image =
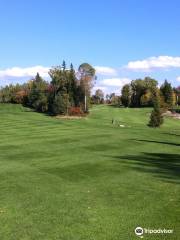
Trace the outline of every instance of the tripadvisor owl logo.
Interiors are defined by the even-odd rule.
[[[142,236],[144,231],[143,232],[143,228],[141,227],[136,227],[135,230],[135,234],[138,236]]]
[[[161,228],[154,229],[153,227],[153,229],[147,228],[143,228],[138,226],[138,227],[135,228],[135,232],[136,236],[141,237],[139,238],[143,238],[143,235],[148,234],[173,234],[174,230],[173,229]]]

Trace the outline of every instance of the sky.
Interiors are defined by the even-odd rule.
[[[174,86],[180,85],[180,0],[153,0],[149,1],[143,0],[93,0],[89,1],[77,0],[31,0],[27,1],[21,0],[1,0],[0,9],[0,83],[1,87],[7,84],[27,81],[31,78],[38,72],[44,77],[48,79],[48,72],[50,67],[60,65],[64,59],[68,65],[72,62],[76,70],[81,63],[87,62],[95,67],[97,78],[94,90],[100,88],[106,93],[115,92],[120,94],[121,89],[124,84],[128,83],[133,79],[149,76],[158,80],[160,86],[166,78]]]

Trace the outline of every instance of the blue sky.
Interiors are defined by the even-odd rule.
[[[46,78],[49,67],[60,64],[64,58],[68,64],[72,62],[75,67],[86,61],[96,67],[98,79],[96,84],[96,88],[100,87],[106,92],[114,91],[118,92],[124,83],[139,77],[150,76],[156,78],[161,84],[166,77],[174,85],[180,85],[180,51],[180,0],[174,0],[168,1],[160,0],[153,0],[149,1],[143,0],[95,0],[88,1],[76,0],[77,1],[69,0],[32,0],[28,1],[20,0],[1,0],[0,27],[1,32],[0,39],[0,85],[19,82],[29,79],[38,69]]]

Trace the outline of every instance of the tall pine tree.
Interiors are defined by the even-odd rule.
[[[163,84],[160,88],[161,93],[163,97],[164,102],[167,106],[168,107],[172,107],[173,105],[173,89],[170,83],[169,84],[167,80],[165,80]]]

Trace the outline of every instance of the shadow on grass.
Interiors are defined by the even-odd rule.
[[[174,133],[162,133],[166,135],[167,135],[180,137],[180,134]]]
[[[162,144],[176,146],[180,146],[180,144],[179,143],[175,143],[163,141],[150,140],[136,139],[132,139],[132,140],[140,142],[144,142],[153,143]]]
[[[140,155],[136,155],[118,156],[114,156],[115,159],[121,164],[131,168],[135,170],[143,172],[152,174],[157,177],[167,182],[169,182],[180,183],[180,154],[176,154],[156,153],[143,153]]]
[[[114,175],[121,174],[122,170],[123,169],[117,168],[112,165],[109,166],[104,163],[91,163],[85,162],[87,163],[81,163],[73,165],[70,165],[62,167],[55,167],[44,169],[40,169],[47,173],[52,175],[56,175],[56,176],[68,181],[76,183],[84,181],[91,181],[94,179],[100,179],[103,177],[107,177],[111,178],[113,174]]]

